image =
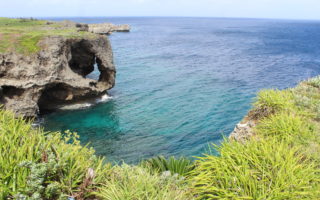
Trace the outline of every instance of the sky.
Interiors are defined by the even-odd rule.
[[[177,16],[200,17],[228,17],[251,18],[266,18],[289,19],[311,19],[320,20],[320,0],[0,0],[0,16],[5,17],[70,17],[74,16],[89,17],[132,16]]]

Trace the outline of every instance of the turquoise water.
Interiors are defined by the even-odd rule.
[[[115,33],[110,36],[117,70],[116,86],[108,93],[112,97],[108,101],[83,110],[57,112],[43,116],[44,126],[47,130],[64,130],[68,129],[78,132],[83,144],[90,142],[99,155],[103,155],[112,161],[125,161],[131,163],[160,154],[164,155],[189,156],[199,155],[205,151],[209,143],[219,143],[223,136],[228,136],[234,126],[246,114],[257,91],[264,88],[277,88],[281,89],[293,86],[301,80],[317,75],[320,71],[320,22],[314,21],[290,21],[238,19],[192,18],[74,18],[75,21],[90,23],[106,22],[127,23],[132,26],[132,31],[128,33]],[[99,73],[92,73],[93,78]]]

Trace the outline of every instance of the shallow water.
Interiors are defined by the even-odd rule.
[[[198,18],[74,18],[70,20],[88,23],[108,22],[129,24],[133,27],[131,33],[115,33],[110,36],[117,70],[116,86],[108,93],[111,97],[108,101],[82,110],[58,112],[44,116],[44,127],[48,130],[64,130],[68,129],[78,132],[83,144],[90,142],[99,155],[104,155],[111,161],[125,161],[130,163],[160,154],[164,155],[189,156],[199,155],[205,151],[209,143],[217,143],[231,132],[234,126],[248,111],[253,98],[258,90],[265,88],[277,88],[281,89],[293,86],[300,81],[319,74],[320,70],[320,21],[296,21],[274,20]],[[99,75],[97,72],[90,75],[93,77]]]

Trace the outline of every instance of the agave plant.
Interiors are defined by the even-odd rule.
[[[167,159],[163,156],[157,156],[157,157],[146,160],[141,163],[142,166],[146,166],[150,169],[158,173],[169,171],[173,174],[178,174],[182,176],[184,176],[193,169],[194,166],[192,161],[184,157],[176,158],[172,156]]]

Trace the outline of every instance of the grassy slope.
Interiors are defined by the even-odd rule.
[[[298,199],[320,199],[320,131],[319,127],[320,123],[320,77],[316,77],[300,84],[295,88],[281,91],[275,90],[264,90],[259,93],[253,109],[248,115],[247,120],[255,120],[258,125],[254,128],[255,136],[244,143],[240,143],[235,141],[226,141],[217,149],[221,156],[206,155],[197,161],[195,170],[190,173],[190,186],[194,195],[199,199]]]
[[[24,54],[30,54],[38,52],[40,49],[38,43],[43,37],[48,36],[62,36],[70,38],[83,37],[95,37],[95,35],[88,32],[77,32],[76,28],[64,27],[60,24],[55,23],[53,24],[47,24],[47,21],[42,20],[22,19],[0,18],[0,53],[13,52]]]
[[[146,165],[144,167],[123,165],[124,166],[111,166],[102,159],[95,156],[93,149],[80,146],[77,135],[69,132],[65,134],[58,133],[46,133],[39,129],[32,128],[31,124],[21,118],[15,119],[14,115],[7,111],[0,110],[0,199],[32,199],[37,200],[46,199],[50,200],[59,199],[67,199],[67,197],[73,197],[77,199],[97,199],[95,198],[115,200],[133,199],[175,200],[181,200],[190,199],[185,191],[186,186],[179,177],[173,176],[162,176],[157,173],[153,173],[151,168]]]

